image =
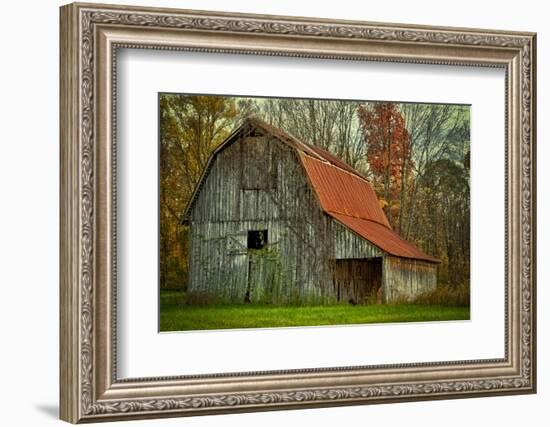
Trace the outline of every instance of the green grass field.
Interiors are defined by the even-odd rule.
[[[162,291],[160,301],[160,332],[176,331],[277,327],[355,324],[406,322],[460,320],[468,320],[470,316],[470,309],[466,306],[416,305],[412,304],[386,305],[356,305],[306,306],[308,307],[290,306],[250,305],[237,304],[233,305],[193,305],[185,304],[184,294],[179,292],[168,292]]]

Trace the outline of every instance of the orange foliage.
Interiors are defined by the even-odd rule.
[[[402,187],[402,180],[406,161],[411,162],[410,141],[410,135],[406,128],[404,119],[398,108],[397,104],[384,102],[362,105],[358,107],[358,115],[367,147],[366,153],[373,181],[383,200],[387,203],[386,212],[391,223],[391,218],[396,212],[395,206]]]

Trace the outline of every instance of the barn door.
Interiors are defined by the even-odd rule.
[[[246,303],[253,303],[262,301],[267,302],[272,302],[270,293],[272,288],[273,276],[273,262],[267,250],[268,238],[268,230],[250,230],[248,233],[247,251],[248,255],[248,265],[247,286],[244,301]]]
[[[382,281],[382,258],[378,257],[379,258],[373,258],[368,260],[365,280],[367,284],[365,290],[366,292],[363,296],[363,298],[368,300],[368,302],[380,304],[382,301],[381,297]]]
[[[336,260],[334,268],[334,281],[336,296],[338,301],[354,304],[371,303],[380,303],[378,293],[381,285],[382,265],[381,258],[373,258],[371,259],[340,259]]]
[[[262,259],[253,251],[249,251],[248,260],[247,288],[246,290],[244,303],[257,302],[258,296],[258,290],[261,289],[262,283],[261,284],[262,268]]]

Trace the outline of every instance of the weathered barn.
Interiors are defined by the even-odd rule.
[[[392,230],[371,185],[361,174],[327,151],[307,144],[290,135],[255,118],[249,118],[222,143],[211,156],[183,216],[183,223],[190,226],[188,294],[212,300],[230,302],[260,302],[286,304],[387,302],[414,297],[418,293],[436,288],[436,271],[438,261],[402,238]]]

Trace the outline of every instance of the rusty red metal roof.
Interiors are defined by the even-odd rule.
[[[437,263],[440,261],[424,253],[414,245],[401,237],[394,231],[379,223],[361,218],[353,217],[332,212],[327,213],[340,223],[362,237],[389,254],[400,257],[416,259]]]
[[[366,178],[358,171],[334,155],[328,151],[320,147],[305,143],[303,144],[307,145],[311,149],[318,155],[327,161],[336,166],[361,178],[366,180]]]
[[[370,183],[349,165],[345,168],[340,167],[342,161],[334,162],[335,156],[326,156],[326,161],[321,161],[302,152],[300,158],[312,185],[319,199],[322,209],[330,216],[360,236],[391,255],[434,262],[440,261],[424,253],[414,245],[401,237],[392,229],[380,205],[377,197]],[[324,157],[325,153],[319,149],[315,151]]]
[[[328,213],[335,213],[371,220],[390,229],[390,225],[383,211],[379,205],[378,199],[370,183],[363,178],[342,169],[326,161],[321,161],[300,152],[300,158],[312,185],[319,199],[322,209]]]

